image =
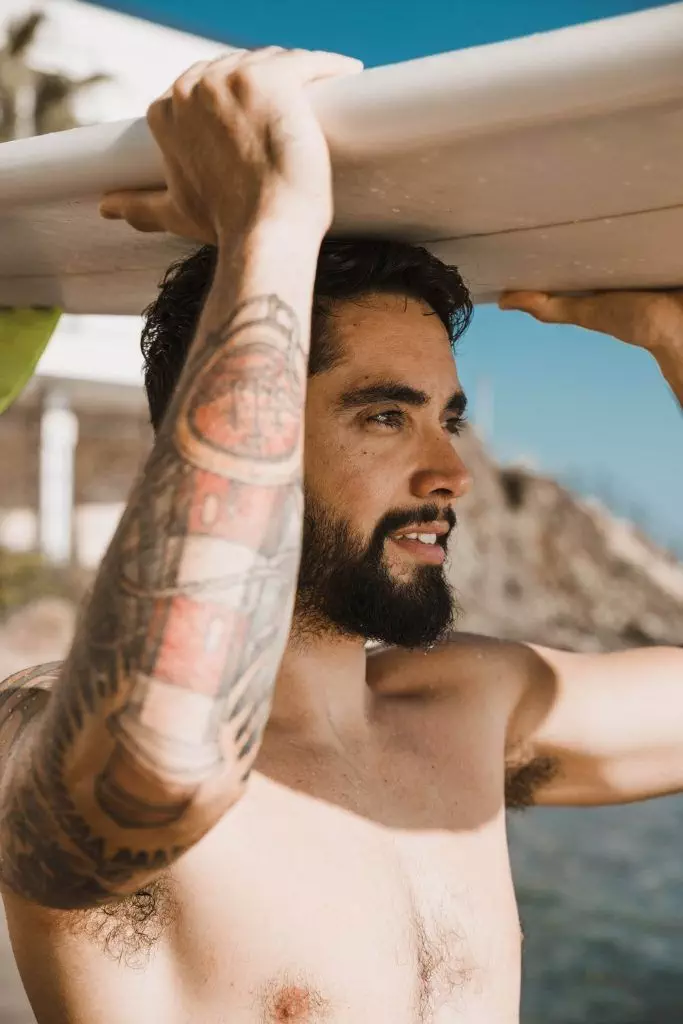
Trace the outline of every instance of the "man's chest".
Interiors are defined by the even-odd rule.
[[[344,806],[255,775],[248,797],[179,864],[173,880],[178,899],[172,954],[182,963],[190,1005],[202,1004],[204,1021],[240,1021],[360,1024],[388,1020],[395,1024],[441,1024],[458,1020],[474,1024],[506,1024],[517,1019],[519,979],[520,933],[509,867],[502,813],[477,825],[447,828],[445,807],[438,807],[430,828],[428,808],[413,817],[414,827],[383,824]]]

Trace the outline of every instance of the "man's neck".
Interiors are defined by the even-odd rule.
[[[358,736],[366,731],[369,693],[366,682],[366,653],[362,638],[341,636],[331,632],[314,634],[297,626],[295,619],[277,678],[269,726],[277,730],[281,729],[315,743],[334,744],[346,736]]]

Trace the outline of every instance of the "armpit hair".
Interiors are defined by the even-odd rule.
[[[548,784],[558,776],[560,768],[558,759],[550,757],[536,757],[525,763],[508,764],[506,768],[505,779],[505,797],[506,807],[511,810],[520,810],[534,805],[536,793],[540,788]]]
[[[152,952],[163,936],[173,919],[175,904],[171,886],[168,879],[162,877],[132,895],[101,907],[69,912],[66,916],[65,928],[74,937],[83,937],[92,942],[109,958],[129,968],[140,969],[147,965]]]

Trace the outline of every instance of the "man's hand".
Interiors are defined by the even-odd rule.
[[[683,292],[653,292],[625,291],[603,292],[579,297],[556,295],[525,291],[507,293],[500,299],[500,309],[525,311],[543,323],[568,324],[607,334],[625,342],[652,351],[669,339],[683,336]]]
[[[326,142],[304,87],[314,82],[363,70],[361,61],[337,54],[270,47],[255,51],[241,50],[212,62],[199,62],[180,77],[168,92],[150,106],[146,119],[162,154],[167,188],[163,190],[113,193],[104,198],[99,209],[104,218],[124,219],[140,231],[165,231],[209,243],[243,237],[255,223],[284,216],[291,222],[312,225],[324,233],[331,223],[333,210],[330,160]]]
[[[577,297],[545,294],[536,292],[512,292],[504,295],[499,303],[501,309],[527,312],[540,322],[574,325],[609,335],[627,343],[647,350],[655,357],[665,378],[683,408],[683,291],[660,292],[632,291],[616,291],[597,293]]]

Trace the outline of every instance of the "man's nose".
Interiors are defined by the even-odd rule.
[[[415,496],[424,499],[437,496],[450,500],[460,499],[471,489],[472,478],[465,464],[449,438],[440,438],[438,442],[423,450],[419,467],[415,470],[412,480],[412,490]]]

